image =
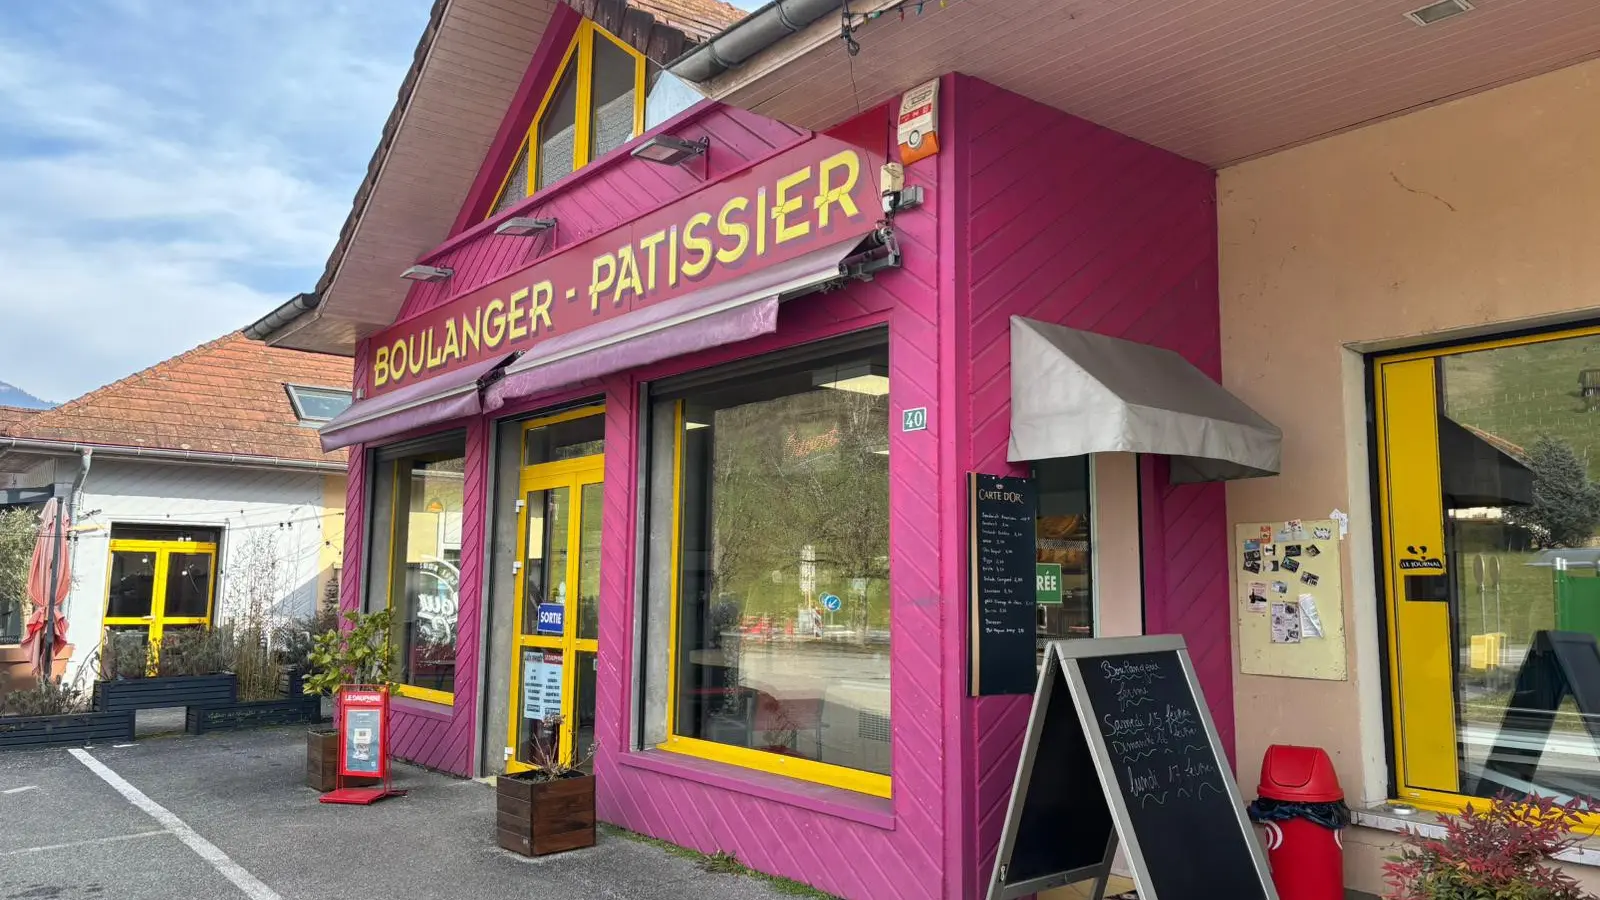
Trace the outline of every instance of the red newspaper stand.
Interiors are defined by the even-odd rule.
[[[367,685],[348,685],[340,688],[336,698],[336,722],[338,733],[339,757],[335,790],[321,795],[320,803],[368,805],[390,796],[404,795],[405,791],[393,789],[390,777],[389,755],[390,737],[390,695],[387,687]],[[346,779],[362,781],[360,785],[349,784]]]

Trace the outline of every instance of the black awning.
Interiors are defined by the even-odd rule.
[[[1448,508],[1499,507],[1532,505],[1534,474],[1518,459],[1495,446],[1474,430],[1459,424],[1444,415],[1439,415],[1438,436],[1443,494]]]

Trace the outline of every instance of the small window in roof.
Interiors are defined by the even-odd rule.
[[[353,401],[352,392],[345,390],[295,385],[285,385],[286,389],[294,411],[302,423],[317,423],[330,421],[351,405]]]

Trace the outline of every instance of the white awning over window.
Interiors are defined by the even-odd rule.
[[[1106,452],[1159,454],[1171,457],[1171,478],[1176,483],[1231,480],[1279,473],[1282,431],[1175,352],[1124,340],[1014,316],[1011,320],[1011,430],[1008,460],[1025,461]]]

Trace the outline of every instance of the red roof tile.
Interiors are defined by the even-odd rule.
[[[41,440],[54,440],[108,446],[152,448],[271,457],[314,462],[341,462],[344,452],[322,453],[315,429],[300,424],[286,391],[286,384],[351,390],[352,361],[345,358],[271,347],[235,332],[49,410],[13,417],[0,408],[0,435]]]
[[[41,412],[41,410],[36,409],[8,406],[0,406],[0,434],[5,434],[5,429]]]
[[[693,41],[702,42],[719,33],[745,17],[747,13],[729,3],[718,0],[627,0],[629,6],[651,14],[661,23],[679,29]]]

